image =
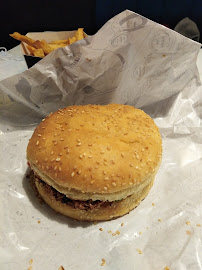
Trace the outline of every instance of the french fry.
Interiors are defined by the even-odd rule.
[[[28,51],[29,50],[32,55],[34,55],[34,53],[36,50],[37,49],[32,46],[28,45],[27,46]]]
[[[49,47],[50,47],[55,50],[56,49],[67,46],[67,45],[63,43],[64,44],[60,43],[62,44],[56,44],[48,43]]]
[[[75,36],[77,41],[80,40],[81,40],[85,37],[84,36],[83,28],[78,28],[78,30],[76,32],[74,36]]]
[[[43,50],[45,54],[47,54],[51,53],[54,49],[50,47],[46,41],[44,40],[42,40],[41,43],[41,47]]]
[[[30,51],[33,56],[39,57],[43,58],[45,55],[42,49],[41,48],[37,49],[29,45],[27,45],[27,49]]]
[[[34,53],[34,56],[42,58],[46,56],[45,55],[43,49],[39,48],[41,49],[36,49]]]
[[[69,40],[69,44],[71,44],[77,41],[75,36],[74,36],[71,38],[70,36]]]
[[[83,30],[83,28],[78,28],[73,37],[67,38],[69,39],[50,41],[52,42],[48,43],[44,40],[34,40],[17,32],[15,32],[12,34],[10,34],[11,37],[27,44],[27,49],[30,51],[31,55],[39,57],[43,57],[51,52],[56,49],[61,48],[59,47],[64,47],[73,43],[84,38],[85,38]]]
[[[62,44],[63,45],[64,44],[69,45],[69,40],[68,39],[66,40],[58,40],[52,41],[48,44]]]
[[[48,43],[44,40],[41,41],[37,40],[33,43],[33,47],[38,48],[36,49],[40,49],[40,47],[43,51],[45,55],[46,55],[53,51],[54,49],[51,48]]]
[[[34,46],[32,44],[36,41],[26,36],[19,34],[21,33],[15,32],[14,33],[9,35],[12,37],[13,37],[13,38],[26,43],[31,46]]]

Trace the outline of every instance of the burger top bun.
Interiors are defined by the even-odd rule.
[[[162,143],[159,131],[153,120],[144,112],[131,106],[114,104],[104,106],[98,105],[72,106],[68,107],[51,114],[41,122],[35,130],[29,142],[27,149],[27,158],[35,174],[42,180],[70,198],[82,200],[107,200],[111,201],[123,199],[148,185],[154,177],[160,164],[162,155]]]

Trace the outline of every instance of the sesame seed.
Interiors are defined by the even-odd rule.
[[[59,153],[59,156],[62,156],[62,153]]]
[[[129,185],[132,186],[134,184],[131,182],[129,182]]]
[[[64,141],[64,138],[60,138],[60,141]]]
[[[67,154],[71,151],[67,148],[66,151]]]
[[[84,157],[81,155],[78,157],[81,159]]]
[[[42,129],[45,129],[45,127],[42,127]]]
[[[106,175],[106,173],[107,172],[103,171],[103,174]]]
[[[62,170],[60,166],[58,169],[61,173]]]
[[[104,180],[109,180],[109,177],[105,177]]]
[[[35,164],[38,164],[38,160],[34,161],[37,163]]]
[[[37,140],[36,145],[39,145],[39,141],[38,142]]]
[[[104,150],[100,151],[101,154],[105,153],[104,152]]]
[[[77,146],[80,146],[81,145],[80,141],[78,144],[77,142]]]
[[[104,165],[107,166],[107,162],[104,162]]]
[[[134,168],[139,169],[139,167],[137,166]]]
[[[111,147],[108,146],[107,149],[110,150],[111,150]]]
[[[91,181],[90,184],[92,184],[96,181]]]
[[[136,249],[140,255],[141,254],[143,253],[140,249]]]
[[[54,145],[57,145],[57,142],[55,142]]]
[[[77,167],[78,166],[74,165],[73,170],[77,169]]]
[[[56,167],[55,165],[54,170],[57,170],[57,166]]]
[[[130,167],[133,167],[133,164],[130,164]]]
[[[49,166],[46,166],[46,169],[49,170]]]
[[[44,119],[42,119],[42,122],[46,120]]]
[[[107,187],[105,185],[104,190],[107,191]]]
[[[68,129],[69,132],[73,131],[71,130],[73,129]]]
[[[75,174],[73,171],[71,174],[71,176],[72,178]]]
[[[38,133],[38,137],[41,137],[43,135],[39,134]]]
[[[111,164],[115,164],[115,161],[114,160],[110,161],[113,163]]]
[[[116,183],[114,182],[112,182],[112,186],[116,186]]]
[[[92,146],[92,144],[88,144],[88,146]]]
[[[92,158],[91,154],[89,157],[88,155],[88,158]]]
[[[51,155],[53,155],[53,151],[51,151]]]
[[[77,174],[81,174],[81,170],[80,169],[77,173]]]
[[[57,162],[61,160],[60,157],[57,157],[56,160]]]
[[[124,157],[124,155],[125,154],[121,153],[121,156]]]
[[[79,139],[77,139],[77,142],[81,142],[81,140]]]
[[[51,158],[51,162],[55,161],[54,157],[52,160]]]

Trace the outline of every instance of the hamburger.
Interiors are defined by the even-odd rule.
[[[40,195],[47,204],[56,211],[62,214],[75,219],[89,221],[109,220],[127,214],[133,209],[146,197],[154,182],[154,178],[160,165],[162,156],[162,142],[159,130],[152,119],[143,111],[127,105],[113,104],[108,105],[96,105],[72,106],[59,110],[45,118],[36,128],[29,142],[27,149],[27,159],[32,171],[35,185]]]

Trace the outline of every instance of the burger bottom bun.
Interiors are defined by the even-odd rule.
[[[138,193],[133,194],[122,200],[116,201],[108,205],[102,205],[96,208],[89,210],[84,210],[76,209],[69,205],[57,200],[56,199],[53,194],[49,192],[47,186],[37,181],[34,182],[40,195],[43,199],[51,208],[60,213],[71,218],[82,221],[101,221],[110,220],[124,215],[128,213],[137,206],[139,205],[142,200],[146,197],[150,190],[153,185],[154,177],[153,180],[143,189]]]

